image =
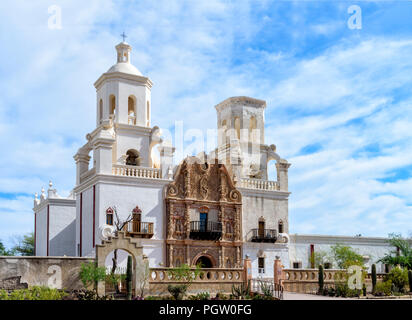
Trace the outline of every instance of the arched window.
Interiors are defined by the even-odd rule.
[[[99,123],[101,123],[103,119],[103,101],[104,100],[100,99],[99,104]]]
[[[239,117],[235,117],[234,121],[234,125],[236,133],[238,139],[240,139],[240,119]]]
[[[113,210],[112,208],[108,208],[106,211],[106,224],[109,225],[113,225]]]
[[[282,220],[279,220],[278,227],[278,232],[280,233],[284,233],[284,225]]]
[[[127,156],[126,161],[126,165],[139,166],[140,166],[140,158],[139,153],[135,150],[128,150],[126,154]]]
[[[110,107],[109,112],[110,110],[109,114],[114,116],[115,115],[116,103],[116,99],[114,95],[110,95]]]
[[[128,99],[128,124],[132,125],[136,125],[136,101],[134,97],[133,96],[129,96]]]
[[[146,126],[149,127],[150,125],[150,103],[151,102],[147,101],[147,105],[146,109],[147,107],[146,114]]]

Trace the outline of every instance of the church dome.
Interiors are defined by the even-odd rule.
[[[117,56],[117,63],[110,68],[107,73],[114,73],[119,72],[133,75],[142,76],[142,74],[136,67],[131,64],[131,58],[130,56],[132,48],[129,44],[123,41],[116,46]]]
[[[118,72],[135,75],[142,76],[142,73],[134,66],[130,63],[124,62],[119,62],[111,67],[107,72],[108,73],[113,73]]]

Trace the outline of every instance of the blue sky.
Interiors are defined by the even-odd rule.
[[[132,63],[153,80],[152,101],[152,125],[172,129],[176,120],[182,120],[185,128],[216,128],[215,104],[231,96],[246,95],[266,100],[266,143],[276,144],[278,153],[292,163],[290,170],[290,233],[301,233],[384,236],[391,232],[400,232],[405,235],[412,230],[412,19],[412,1],[221,1],[217,0],[177,1],[113,1],[107,0],[73,1],[15,1],[3,0],[0,4],[0,88],[0,145],[3,151],[0,161],[0,238],[10,246],[10,236],[33,231],[33,194],[52,181],[60,194],[67,195],[76,181],[73,156],[95,124],[95,98],[94,81],[115,62],[114,46],[121,40],[120,35],[124,30],[128,35],[127,41],[133,46]],[[62,30],[48,29],[48,7],[58,4],[62,10]],[[355,4],[362,9],[362,29],[348,29],[348,8]],[[270,175],[275,178],[275,167],[271,162]]]

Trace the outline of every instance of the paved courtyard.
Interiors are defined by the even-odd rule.
[[[325,296],[310,294],[297,293],[291,292],[287,292],[285,291],[283,295],[285,301],[286,300],[351,300],[350,298],[346,298],[334,297]]]
[[[292,292],[287,292],[285,291],[283,296],[285,301],[286,300],[370,300],[368,299],[348,298],[335,297],[323,296],[311,294],[296,293]],[[385,298],[375,299],[378,300],[390,300],[399,299],[401,298],[387,297],[389,298]],[[412,297],[408,298],[403,297],[402,300],[412,300]]]

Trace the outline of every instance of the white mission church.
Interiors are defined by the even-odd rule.
[[[112,233],[116,223],[116,211],[121,220],[131,219],[122,229],[130,236],[140,240],[151,267],[172,267],[185,263],[192,265],[199,263],[212,268],[241,267],[246,256],[251,259],[253,275],[273,278],[273,262],[279,256],[285,268],[309,268],[311,252],[328,250],[330,246],[339,243],[350,245],[361,253],[369,266],[391,249],[384,238],[306,235],[289,234],[288,205],[288,171],[290,164],[276,153],[276,146],[264,144],[264,113],[267,102],[249,97],[231,97],[216,105],[218,131],[218,146],[212,154],[186,158],[178,166],[173,163],[174,149],[171,144],[162,141],[159,128],[151,125],[151,95],[152,81],[131,64],[131,46],[124,41],[116,46],[117,62],[95,82],[96,94],[96,128],[86,136],[87,140],[74,156],[76,164],[76,184],[68,198],[59,197],[51,182],[46,194],[45,189],[34,199],[35,229],[35,256],[95,256],[95,246]],[[276,160],[277,181],[269,181],[267,163]],[[155,164],[151,157],[153,147],[159,149],[160,161]],[[384,271],[384,266],[378,264],[378,272]],[[250,150],[256,150],[250,158]]]

